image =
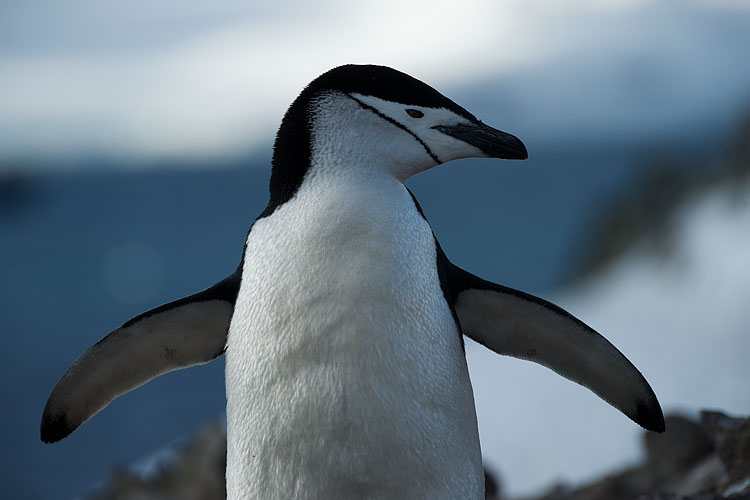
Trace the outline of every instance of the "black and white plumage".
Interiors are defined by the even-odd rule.
[[[490,127],[424,83],[387,67],[350,65],[333,69],[313,81],[291,105],[281,124],[274,147],[269,203],[248,232],[241,264],[234,273],[211,288],[136,316],[86,351],[64,375],[51,394],[42,417],[41,438],[48,443],[62,439],[116,397],[167,371],[209,361],[225,352],[228,432],[227,489],[229,498],[483,498],[484,483],[473,396],[463,349],[462,333],[496,352],[537,362],[588,388],[648,430],[663,431],[664,423],[659,403],[642,374],[608,341],[569,313],[542,299],[480,279],[448,261],[415,199],[402,183],[410,176],[443,162],[464,157],[526,158],[526,149],[519,139]]]

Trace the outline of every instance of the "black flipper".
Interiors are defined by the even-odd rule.
[[[435,237],[437,267],[442,291],[463,334],[497,353],[535,362],[548,368],[560,375],[587,388],[648,431],[662,432],[666,429],[661,407],[651,387],[634,365],[616,348],[600,334],[560,307],[535,296],[479,278],[451,263]],[[417,211],[427,220],[415,196],[409,191]]]
[[[83,353],[64,374],[53,390],[45,406],[40,429],[42,441],[49,443],[62,440],[118,396],[133,389],[166,372],[208,362],[224,353],[228,330],[240,284],[240,276],[238,271],[213,286],[190,296],[160,306],[134,317],[106,336]]]
[[[535,296],[484,280],[452,264],[438,246],[438,259],[446,298],[452,303],[463,333],[472,339],[497,353],[536,362],[589,389],[645,429],[663,433],[665,425],[661,407],[653,391],[643,376],[627,358],[601,335],[562,308]]]

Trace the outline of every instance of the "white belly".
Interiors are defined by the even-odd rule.
[[[228,427],[227,489],[229,499],[445,498],[449,499],[483,498],[483,476],[473,397],[459,334],[439,286],[431,228],[417,212],[406,189],[394,179],[383,179],[374,183],[341,182],[338,188],[308,179],[293,200],[255,224],[248,237],[241,286],[229,332],[226,355],[227,417]]]

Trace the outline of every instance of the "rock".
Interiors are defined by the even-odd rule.
[[[715,454],[714,453],[702,460],[681,477],[673,487],[677,493],[683,496],[688,497],[716,489],[716,485],[720,484],[726,476],[726,472],[722,462]]]
[[[702,426],[696,422],[680,415],[669,415],[665,418],[666,430],[663,434],[649,433],[644,433],[644,445],[649,465],[654,465],[668,463],[671,468],[683,469],[711,453],[714,448],[708,435]]]
[[[667,431],[661,435],[650,433],[643,436],[646,458],[642,464],[607,476],[600,480],[575,488],[559,484],[533,500],[750,500],[750,419],[731,417],[716,411],[702,411],[700,424],[683,416],[669,414],[666,418]],[[145,477],[132,471],[120,470],[114,472],[107,486],[91,500],[218,500],[226,498],[224,474],[226,459],[226,439],[223,426],[217,423],[206,427],[184,446],[171,452],[168,460]],[[486,500],[498,500],[501,496],[499,483],[489,471],[485,471]]]
[[[750,419],[731,418],[722,413],[703,411],[700,423],[680,415],[667,415],[666,420],[666,432],[662,434],[645,433],[643,442],[647,457],[642,464],[574,489],[559,486],[532,500],[750,500],[750,448]]]
[[[564,485],[557,485],[550,489],[536,500],[571,500],[571,489]]]
[[[733,484],[726,488],[723,493],[724,497],[733,500],[746,500],[750,499],[750,477],[743,480]]]
[[[626,474],[607,477],[591,485],[576,490],[571,496],[571,500],[634,500],[641,492],[637,485],[628,479]]]
[[[644,467],[649,473],[650,478],[644,486],[648,488],[663,484],[673,478],[683,475],[700,460],[713,452],[714,448],[709,436],[701,425],[694,421],[679,415],[669,415],[665,418],[666,430],[663,434],[649,433],[644,433],[644,445],[647,457]]]
[[[485,500],[500,500],[501,497],[500,492],[500,483],[492,473],[485,467],[484,469],[485,485]]]
[[[716,448],[717,454],[726,469],[727,475],[727,485],[737,483],[750,478],[750,418],[736,418],[717,411],[701,411],[701,422],[711,438]]]
[[[91,500],[222,500],[226,498],[225,475],[226,451],[226,437],[222,424],[214,423],[204,428],[183,447],[175,451],[173,458],[148,477],[143,477],[130,471],[116,470],[105,489],[93,496]]]

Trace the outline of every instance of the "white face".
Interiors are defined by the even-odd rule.
[[[475,146],[447,135],[435,129],[436,126],[451,126],[459,124],[471,124],[468,119],[445,108],[430,108],[388,101],[375,97],[353,93],[353,97],[402,125],[421,139],[440,161],[440,163],[461,158],[488,156]]]
[[[444,108],[431,108],[393,102],[370,96],[354,93],[350,95],[334,92],[318,98],[315,108],[313,126],[313,154],[326,158],[322,164],[331,165],[336,160],[347,163],[347,168],[368,168],[375,167],[385,170],[402,182],[410,176],[449,160],[471,157],[488,157],[481,150],[474,146],[436,130],[435,126],[451,126],[471,123],[468,119]]]

